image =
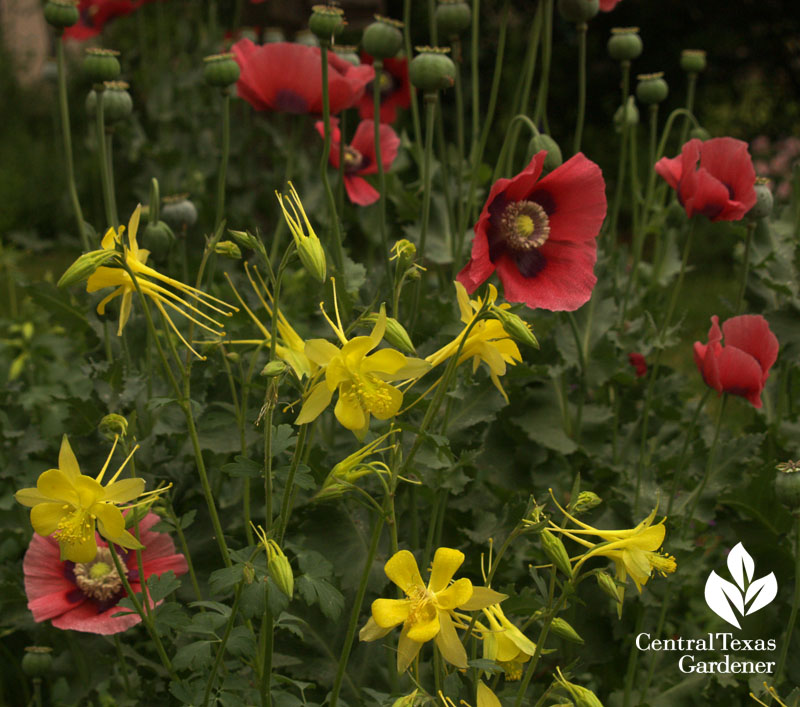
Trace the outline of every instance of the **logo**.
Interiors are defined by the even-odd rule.
[[[777,582],[773,572],[753,581],[755,566],[754,560],[739,542],[730,552],[727,559],[727,567],[735,584],[722,578],[714,570],[710,573],[705,586],[705,599],[709,607],[721,618],[738,629],[741,628],[735,609],[741,617],[752,614],[766,606],[777,596]]]

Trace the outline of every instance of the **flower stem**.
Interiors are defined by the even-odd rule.
[[[422,156],[420,152],[422,142],[421,127],[417,94],[413,88],[410,92],[412,120],[415,139],[413,144],[418,158]],[[409,62],[413,58],[411,39],[411,0],[404,0],[403,7],[403,22],[404,48],[406,56]],[[376,74],[375,82],[377,83],[378,78]],[[373,115],[373,120],[377,117]]]
[[[575,134],[573,145],[573,152],[577,154],[580,150],[585,117],[586,99],[586,54],[587,34],[588,26],[586,22],[579,22],[576,27],[578,33],[579,45],[578,88],[578,110]]]
[[[273,654],[274,626],[274,620],[269,604],[270,585],[268,581],[264,583],[265,593],[265,610],[261,630],[261,636],[264,643],[261,664],[261,671],[260,694],[262,707],[271,707],[271,681]]]
[[[126,695],[132,697],[130,682],[128,676],[128,668],[127,663],[122,652],[121,643],[118,635],[116,633],[113,638],[116,653],[119,664]]]
[[[73,154],[72,150],[71,133],[68,104],[67,99],[66,74],[63,42],[60,31],[56,39],[57,57],[59,106],[67,174],[68,190],[83,250],[88,251],[90,246],[84,225],[84,221],[75,183]]]
[[[615,192],[608,231],[611,235],[612,243],[617,241],[617,226],[623,187],[625,180],[626,156],[628,144],[628,135],[629,129],[627,123],[623,120],[622,124]],[[630,71],[631,65],[630,61],[622,61],[621,66],[622,77],[621,82],[622,100],[621,105],[624,113],[630,91]]]
[[[190,553],[183,529],[172,505],[171,501],[166,502],[166,509],[175,528],[182,551],[186,560],[191,583],[198,601],[203,601],[203,596],[199,586]]]
[[[542,70],[538,90],[534,120],[537,125],[541,124],[549,134],[549,129],[547,117],[547,103],[549,88],[549,81],[552,53],[552,44],[554,0],[546,0],[544,7],[544,30],[542,46]]]
[[[217,649],[215,660],[205,687],[203,702],[204,707],[208,704],[212,688],[225,652],[225,649],[238,613],[241,595],[245,583],[242,579],[237,585],[235,593],[234,600],[224,632]]]
[[[375,57],[373,65],[375,72],[375,78],[373,84],[373,114],[374,136],[374,149],[379,185],[378,193],[379,226],[382,248],[382,259],[386,270],[387,286],[391,285],[392,280],[389,257],[389,249],[386,225],[386,184],[385,173],[381,155],[380,134],[381,123],[380,118],[380,103],[379,76],[383,69],[383,59]],[[340,142],[344,146],[344,134]],[[344,162],[340,160],[340,167]]]
[[[230,148],[230,95],[229,91],[226,87],[222,92],[223,102],[222,146],[222,154],[218,176],[216,209],[216,213],[214,225],[214,231],[217,231],[222,221],[224,213],[226,178]]]
[[[800,606],[800,514],[795,514],[795,544],[794,548],[795,564],[795,575],[794,590],[790,615],[786,630],[786,634],[782,644],[781,651],[775,673],[775,683],[780,684],[784,678],[783,673],[798,613]]]
[[[687,91],[686,110],[688,114],[693,114],[696,84],[698,75],[694,72],[690,72],[687,77]],[[691,120],[688,116],[687,117],[683,124],[680,135],[679,147],[685,143],[688,133]]]
[[[291,501],[295,477],[301,458],[309,428],[309,424],[302,424],[300,428],[282,499],[280,515],[276,532],[276,536],[278,544],[282,542],[288,523],[291,512]]]
[[[108,169],[108,163],[106,151],[104,107],[104,95],[105,87],[101,84],[97,84],[94,88],[96,99],[96,135],[104,204],[107,226],[117,229],[119,224],[116,213],[113,208],[112,186]]]
[[[753,234],[757,224],[754,219],[749,219],[746,226],[746,235],[743,268],[735,312],[740,315],[744,303],[744,299],[749,271],[751,246]]]

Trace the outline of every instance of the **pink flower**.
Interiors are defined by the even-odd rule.
[[[621,0],[600,0],[599,4],[600,6],[600,10],[604,12],[608,12],[614,9]]]
[[[344,147],[344,183],[349,198],[353,203],[364,206],[371,204],[378,200],[380,194],[359,175],[377,174],[377,164],[375,156],[374,131],[374,123],[371,119],[360,122],[353,137],[351,144]],[[400,139],[389,125],[381,124],[379,133],[381,160],[385,172],[389,170],[397,154],[400,143]],[[341,135],[337,118],[331,118],[332,142],[329,163],[338,170]],[[324,136],[323,121],[318,121],[315,126],[320,135]]]
[[[645,357],[641,353],[633,352],[628,355],[628,360],[631,366],[635,369],[635,373],[638,378],[644,377],[647,373],[647,365]]]
[[[24,558],[23,567],[28,606],[37,622],[51,620],[54,627],[106,635],[119,633],[139,623],[141,619],[135,612],[115,616],[118,602],[126,595],[107,544],[97,535],[98,554],[91,563],[61,562],[59,544],[51,538],[34,534]],[[140,539],[145,548],[141,553],[145,579],[172,570],[178,576],[188,571],[188,565],[183,555],[175,552],[173,541],[167,534],[150,531],[151,527],[161,519],[151,511],[139,523]],[[134,592],[142,591],[135,553],[117,547],[117,551],[127,571],[127,578]]]

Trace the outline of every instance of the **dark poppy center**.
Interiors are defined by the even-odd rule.
[[[345,146],[343,159],[344,161],[344,172],[350,174],[359,171],[365,165],[365,158],[359,151],[349,146]]]
[[[106,548],[98,548],[97,554],[93,562],[83,563],[76,563],[73,570],[76,585],[86,597],[102,602],[107,601],[119,594],[122,588],[122,582],[113,564],[110,551]]]
[[[378,89],[382,98],[384,98],[392,93],[395,89],[395,78],[388,72],[383,69],[377,79]],[[374,80],[368,84],[368,91],[373,94],[375,82]]]
[[[508,203],[505,207],[500,218],[500,234],[507,248],[515,254],[520,254],[531,251],[540,247],[546,242],[550,234],[550,228],[548,216],[543,207],[535,201],[522,200]]]
[[[289,89],[281,89],[276,94],[274,100],[274,105],[276,110],[283,112],[299,114],[307,113],[309,109],[309,105],[306,99],[301,95]]]

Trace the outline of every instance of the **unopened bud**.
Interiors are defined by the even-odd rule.
[[[412,263],[416,255],[417,250],[415,244],[407,239],[401,239],[394,244],[391,251],[395,254],[390,259],[397,259],[398,263],[398,269],[405,271]]]
[[[584,513],[596,507],[602,503],[602,499],[596,494],[590,491],[581,491],[572,509],[574,514]]]
[[[603,571],[598,571],[595,576],[600,589],[611,598],[618,603],[622,601],[621,589],[610,575]]]
[[[705,70],[707,66],[706,56],[706,52],[702,50],[696,50],[688,49],[682,51],[680,61],[681,68],[688,73],[698,73]]]
[[[450,48],[417,47],[418,54],[412,60],[409,65],[409,78],[413,86],[427,93],[433,92],[452,87],[455,82],[456,69],[454,63],[447,55]]]
[[[541,534],[543,546],[546,554],[556,567],[571,579],[573,576],[573,570],[565,547],[562,541],[549,530],[544,529]]]
[[[287,371],[288,369],[287,365],[282,361],[276,360],[272,360],[265,365],[260,374],[269,377],[275,377],[281,375]]]
[[[557,617],[552,620],[551,629],[555,634],[565,639],[575,643],[583,644],[584,640],[566,620]]]
[[[243,565],[242,570],[242,577],[245,584],[249,585],[253,583],[256,577],[255,572],[254,566],[249,561]]]
[[[345,23],[342,9],[331,5],[315,5],[312,9],[312,14],[309,20],[309,29],[319,40],[330,43],[334,36],[340,32],[343,28]]]
[[[268,571],[279,590],[291,599],[293,595],[293,574],[289,560],[274,540],[268,540],[266,546],[268,561]]]
[[[611,36],[607,44],[607,48],[610,56],[615,60],[621,62],[626,61],[630,62],[641,54],[643,49],[643,43],[638,33],[639,27],[626,27],[624,28],[612,28],[611,32]]]
[[[154,223],[148,223],[145,227],[142,237],[142,245],[148,249],[158,259],[166,256],[176,240],[176,238],[171,228],[163,221],[159,221]]]
[[[537,349],[540,348],[529,324],[516,314],[504,308],[493,305],[490,308],[490,313],[501,322],[504,330],[513,338],[522,343]]]
[[[227,240],[218,242],[214,247],[214,252],[218,255],[233,259],[241,259],[241,251],[237,244],[232,241]]]
[[[777,498],[792,511],[796,511],[800,510],[800,462],[789,461],[777,465],[778,473],[775,480],[775,489]]]
[[[110,260],[117,256],[116,251],[103,249],[89,252],[82,255],[66,270],[57,283],[57,287],[68,287],[72,285],[80,283],[87,279],[100,267]]]
[[[362,46],[365,52],[375,58],[382,59],[394,57],[401,48],[403,41],[402,27],[403,23],[393,19],[377,15],[374,22],[367,26],[363,33],[362,40]]]
[[[308,273],[320,283],[324,283],[326,279],[326,259],[325,254],[319,239],[312,239],[308,238],[298,243],[297,249],[299,257],[304,267]]]
[[[394,318],[390,317],[386,317],[386,327],[384,337],[391,345],[405,354],[412,355],[416,353],[412,342],[405,328]],[[380,316],[376,313],[371,313],[362,317],[366,323],[375,324]]]
[[[552,137],[543,133],[539,133],[531,138],[528,147],[528,155],[532,158],[534,155],[543,150],[547,152],[544,163],[544,169],[549,172],[560,166],[563,162],[563,156],[560,147]]]
[[[118,436],[125,437],[127,433],[128,425],[126,418],[118,414],[113,413],[104,416],[101,420],[99,426],[99,431],[106,439],[113,440]]]
[[[649,104],[658,104],[666,99],[669,91],[667,82],[663,79],[663,72],[648,74],[642,74],[637,76],[638,82],[636,89],[636,96],[642,103]]]

